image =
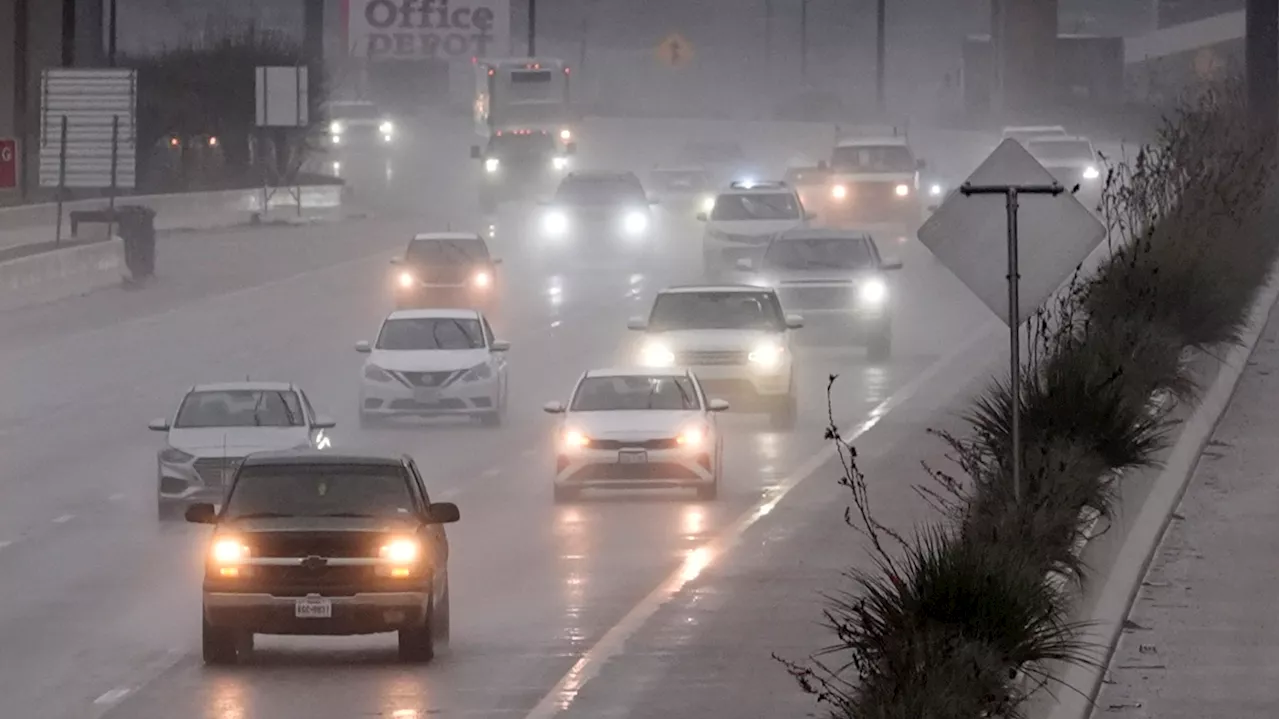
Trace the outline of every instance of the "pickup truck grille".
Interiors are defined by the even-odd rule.
[[[680,365],[690,366],[727,365],[742,365],[748,362],[748,352],[740,350],[730,350],[728,351],[688,351],[677,354],[676,363]]]
[[[254,557],[275,558],[301,558],[312,556],[331,558],[346,558],[375,557],[386,538],[383,534],[371,532],[320,532],[257,532],[249,534],[246,540]]]
[[[589,448],[594,449],[606,450],[637,449],[655,450],[676,448],[678,444],[675,438],[665,439],[635,440],[600,439],[594,439],[590,440]]]

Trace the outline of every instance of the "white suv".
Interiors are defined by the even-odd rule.
[[[803,326],[803,319],[797,315],[785,315],[774,289],[745,285],[694,285],[668,288],[656,296],[649,318],[631,318],[628,328],[646,333],[636,348],[638,364],[648,367],[687,367],[695,373],[701,385],[709,392],[758,401],[770,415],[773,426],[779,429],[792,429],[796,418],[796,400],[790,332]]]
[[[735,182],[717,195],[709,211],[699,213],[697,219],[705,223],[703,242],[704,272],[708,277],[715,277],[733,269],[741,259],[756,260],[767,246],[772,237],[782,232],[805,225],[816,216],[806,211],[796,190],[784,182]]]

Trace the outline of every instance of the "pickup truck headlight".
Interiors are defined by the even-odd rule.
[[[833,199],[842,200],[846,198],[848,191],[846,186],[842,185],[834,185],[831,189],[831,195]]]
[[[901,197],[906,197],[910,193],[910,189],[908,185],[904,184],[897,184],[894,190],[896,196]]]
[[[775,369],[781,366],[785,353],[785,348],[780,344],[773,342],[767,342],[759,345],[749,353],[748,358],[751,363],[763,369]]]
[[[500,162],[498,158],[489,157],[484,160],[484,166],[486,173],[496,173],[500,166]]]
[[[413,286],[416,280],[415,276],[410,272],[405,271],[400,273],[397,278],[397,281],[400,287],[407,289]]]
[[[1089,166],[1084,169],[1083,174],[1083,178],[1087,180],[1093,180],[1098,178],[1100,174],[1097,168],[1093,166]]]
[[[887,297],[887,287],[884,282],[878,279],[871,279],[862,283],[859,289],[859,298],[864,305],[877,306],[883,303]]]

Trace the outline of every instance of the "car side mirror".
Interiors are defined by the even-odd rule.
[[[786,328],[794,330],[799,329],[804,327],[804,320],[802,316],[797,314],[788,314],[785,318]]]
[[[150,421],[148,427],[151,431],[166,432],[171,428],[168,420],[163,418],[158,418]]]
[[[511,346],[510,342],[501,340],[496,340],[492,342],[490,349],[493,352],[507,352]]]
[[[633,317],[628,319],[627,323],[627,327],[629,330],[640,331],[646,330],[648,325],[647,320],[642,317]]]
[[[753,267],[752,261],[748,258],[740,258],[735,262],[737,269],[744,271],[751,271]]]
[[[882,260],[881,265],[881,269],[887,271],[894,271],[902,269],[904,263],[900,260],[891,258],[889,259]]]
[[[336,427],[336,420],[330,417],[322,415],[318,415],[314,420],[313,427],[317,429],[330,429]]]
[[[922,170],[926,169],[927,165],[926,160],[922,159],[918,159],[916,162],[916,167],[918,170]]]
[[[711,399],[708,403],[708,410],[712,412],[723,412],[729,409],[730,406],[728,402],[722,399]]]
[[[543,410],[544,412],[550,414],[563,414],[566,410],[565,406],[562,402],[556,401],[544,403]]]
[[[371,344],[367,341],[358,341],[355,346],[355,350],[359,353],[370,353],[372,349]]]
[[[454,523],[460,521],[460,511],[456,504],[448,502],[435,502],[430,504],[424,516],[424,523],[431,525]]]
[[[190,523],[201,524],[214,524],[216,521],[216,512],[213,504],[207,503],[197,503],[187,507],[184,513],[185,520]]]
[[[708,214],[705,212],[699,212],[696,216],[696,221],[704,222],[708,221]]]
[[[481,159],[482,155],[480,146],[473,145],[470,149],[470,157],[473,159]]]

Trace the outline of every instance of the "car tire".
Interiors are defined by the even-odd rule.
[[[446,577],[445,588],[440,605],[436,609],[433,621],[434,642],[441,647],[448,647],[450,642],[450,633],[451,629],[449,591],[448,582]]]
[[[240,642],[234,630],[227,628],[212,626],[206,619],[202,617],[202,657],[204,662],[209,665],[233,665],[237,662]]]
[[[398,631],[398,650],[400,661],[410,663],[425,663],[434,658],[434,645],[433,624],[435,607],[433,602],[424,618],[422,626],[418,627],[402,629]]]
[[[877,363],[886,361],[891,357],[892,339],[890,326],[886,325],[873,331],[869,338],[867,346],[867,357],[870,362]]]
[[[775,405],[770,413],[770,424],[773,429],[783,431],[789,431],[795,428],[797,416],[797,404],[796,399],[792,394],[775,401]]]
[[[575,488],[559,486],[553,486],[553,499],[556,504],[568,503],[575,501],[579,498],[579,491]]]

